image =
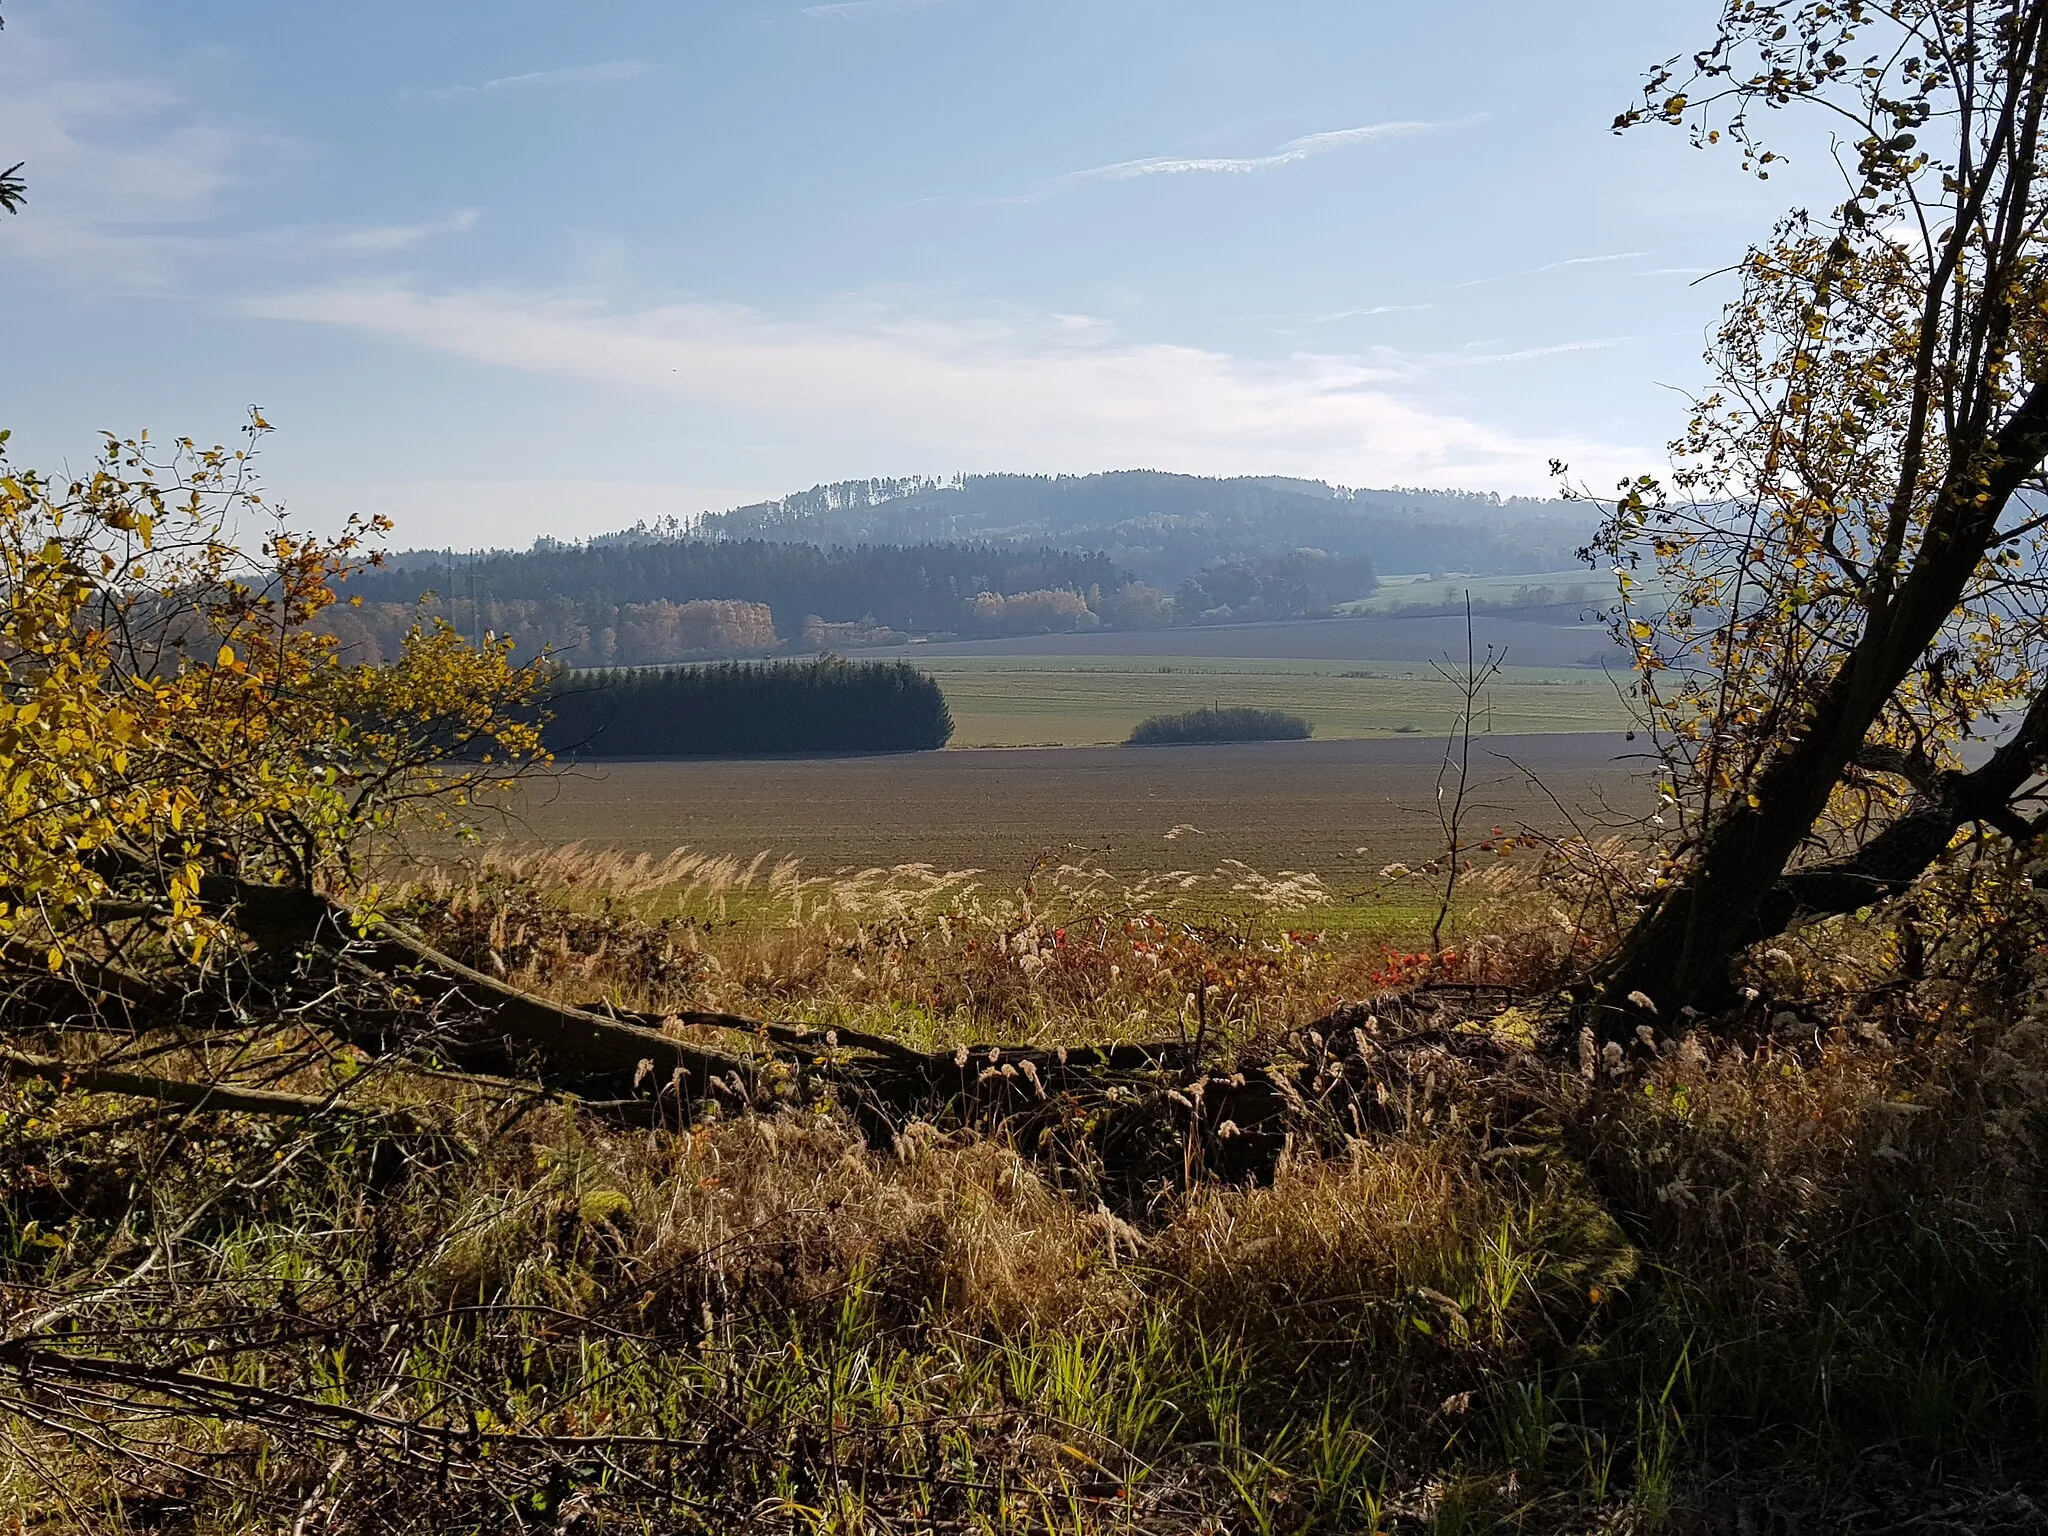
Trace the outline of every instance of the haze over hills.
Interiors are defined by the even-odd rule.
[[[357,576],[350,590],[365,603],[330,620],[363,655],[390,654],[430,590],[430,608],[465,630],[514,636],[522,656],[547,649],[578,666],[645,665],[705,657],[899,644],[909,640],[1073,634],[1313,618],[1373,594],[1381,571],[1510,575],[1567,569],[1592,531],[1593,509],[1581,503],[1426,490],[1355,490],[1314,481],[1267,477],[1223,479],[1133,471],[1079,476],[995,475],[840,482],[722,513],[644,524],[577,543],[543,539],[524,552],[409,551]]]
[[[1171,588],[1213,564],[1315,549],[1330,556],[1368,557],[1381,573],[1455,569],[1480,574],[1551,571],[1569,567],[1590,534],[1595,515],[1585,503],[1420,489],[1365,490],[1283,477],[1215,478],[1136,470],[1075,476],[992,475],[841,482],[700,519],[688,531],[702,537],[747,538],[837,544],[973,541],[1099,551],[1151,584]]]

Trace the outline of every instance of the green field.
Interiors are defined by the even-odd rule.
[[[917,664],[940,681],[956,723],[953,747],[1087,746],[1121,742],[1143,718],[1213,704],[1280,708],[1309,718],[1318,737],[1340,739],[1442,734],[1451,727],[1458,705],[1457,690],[1423,664],[1154,656],[1045,656],[920,657]],[[1480,724],[1499,733],[1544,733],[1618,730],[1630,724],[1613,677],[1588,668],[1510,668],[1487,689]]]
[[[1399,574],[1383,576],[1372,596],[1337,605],[1337,613],[1353,615],[1390,614],[1412,609],[1455,610],[1469,597],[1476,611],[1518,606],[1532,596],[1532,589],[1548,589],[1548,603],[1584,606],[1588,611],[1607,608],[1619,595],[1613,574],[1581,567],[1562,571],[1492,575],[1448,575]],[[1661,603],[1661,585],[1652,573],[1641,573],[1635,578],[1631,600],[1638,605]]]

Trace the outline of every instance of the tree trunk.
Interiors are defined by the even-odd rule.
[[[2034,385],[2000,435],[1951,469],[1932,510],[1922,548],[1891,601],[1871,614],[1862,637],[1815,701],[1807,729],[1770,759],[1749,791],[1754,803],[1737,802],[1705,833],[1690,874],[1644,913],[1624,943],[1596,998],[1592,1023],[1604,1039],[1626,1039],[1646,1017],[1668,1017],[1724,983],[1731,958],[1756,935],[1760,912],[1785,875],[1786,866],[1824,812],[1835,787],[1858,754],[1888,700],[1955,610],[1971,576],[1994,539],[2000,515],[2022,483],[2048,455],[2048,381]]]

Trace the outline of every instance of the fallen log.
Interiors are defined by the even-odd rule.
[[[287,1118],[311,1118],[326,1115],[343,1115],[382,1123],[395,1130],[417,1130],[419,1125],[405,1112],[367,1109],[344,1104],[335,1097],[250,1088],[224,1083],[168,1078],[0,1047],[0,1071],[76,1088],[183,1106],[198,1112],[228,1112]]]
[[[693,1101],[751,1099],[758,1090],[757,1065],[746,1057],[703,1049],[641,1024],[539,998],[462,963],[388,921],[352,911],[315,892],[210,876],[201,883],[201,899],[264,949],[318,945],[417,992],[435,991],[432,1006],[464,1017],[467,1023],[450,1046],[465,1065],[523,1075],[530,1071],[552,1082],[630,1097],[651,1083],[654,1093],[675,1096],[686,1110]]]
[[[1435,1095],[1436,1073],[1467,1070],[1456,1058],[1481,1047],[1496,1059],[1505,1046],[1468,1033],[1455,1039],[1447,1000],[1403,999],[1341,1009],[1277,1046],[1273,1059],[1215,1072],[1185,1040],[1068,1048],[985,1041],[925,1052],[880,1035],[691,1010],[660,1014],[549,1002],[469,966],[397,924],[303,890],[210,877],[200,898],[248,936],[258,951],[296,957],[318,952],[400,993],[395,1006],[327,1009],[321,1024],[362,1045],[427,1049],[461,1070],[521,1078],[598,1105],[608,1117],[688,1120],[712,1103],[755,1106],[792,1094],[831,1093],[883,1147],[916,1118],[1000,1130],[1023,1148],[1128,1168],[1147,1185],[1207,1173],[1257,1179],[1299,1137],[1340,1138],[1413,1116]],[[714,1031],[749,1043],[733,1050],[704,1043]]]

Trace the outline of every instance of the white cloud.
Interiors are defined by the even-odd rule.
[[[1422,312],[1438,308],[1434,303],[1388,304],[1331,312],[1310,317],[1311,323],[1322,324],[1348,319],[1372,317],[1389,314]]]
[[[160,289],[174,285],[197,263],[247,256],[268,263],[368,258],[411,249],[435,238],[467,232],[479,223],[479,210],[462,208],[442,218],[409,223],[289,226],[221,233],[217,221],[242,175],[273,171],[298,149],[271,127],[214,116],[205,101],[149,79],[100,74],[89,47],[29,27],[8,30],[0,55],[0,140],[6,164],[26,160],[30,200],[20,214],[0,220],[0,258],[33,261],[71,282],[99,288]]]
[[[1288,141],[1270,154],[1247,157],[1154,157],[1115,163],[1071,173],[1060,179],[1065,182],[1124,181],[1159,175],[1217,174],[1250,174],[1291,165],[1353,145],[1387,139],[1409,137],[1432,132],[1447,125],[1429,122],[1401,120],[1317,133]]]
[[[1642,251],[1621,252],[1570,258],[1551,262],[1510,273],[1501,274],[1459,283],[1452,286],[1454,290],[1499,283],[1517,277],[1530,276],[1573,267],[1600,265],[1646,257],[1653,253]]]
[[[1579,340],[1506,352],[1448,358],[1439,360],[1449,366],[1473,366],[1521,362],[1543,357],[1612,348],[1646,339],[1639,336]]]
[[[476,209],[463,209],[442,220],[398,225],[366,226],[344,229],[329,236],[325,242],[330,249],[343,252],[384,253],[407,249],[444,235],[465,233],[475,228],[481,216]]]
[[[247,136],[157,81],[107,75],[31,25],[10,28],[0,52],[0,146],[5,146],[4,164],[25,160],[29,199],[22,212],[0,222],[0,255],[51,264],[82,280],[127,287],[160,287],[196,242],[178,229],[210,216],[249,152]]]
[[[645,60],[621,59],[588,65],[550,69],[497,78],[474,84],[462,84],[438,88],[418,93],[432,99],[449,100],[528,87],[584,86],[609,84],[642,77],[655,72],[657,66]]]
[[[1532,274],[1579,266],[1603,264],[1646,257],[1652,253],[1642,251],[1628,251],[1624,252],[1571,258],[1544,264],[1527,270]]]
[[[949,2],[949,0],[833,0],[833,3],[816,4],[804,7],[802,14],[816,18],[846,20],[897,14],[926,9]]]
[[[1310,473],[1357,483],[1429,483],[1510,490],[1539,489],[1551,455],[1616,473],[1641,460],[1635,451],[1585,441],[1526,440],[1421,402],[1419,371],[1389,354],[1355,357],[1308,353],[1264,363],[1191,346],[1122,340],[1100,323],[1005,312],[963,318],[920,316],[860,307],[803,319],[780,319],[734,305],[688,304],[621,313],[581,299],[501,289],[428,292],[404,286],[333,286],[274,296],[248,305],[254,315],[372,333],[488,365],[666,395],[699,411],[717,410],[811,442],[833,436],[861,440],[872,454],[967,467],[1121,467],[1152,462],[1196,472]]]

